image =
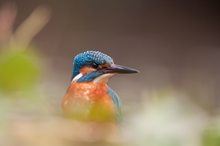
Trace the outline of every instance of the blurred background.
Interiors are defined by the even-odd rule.
[[[219,108],[220,102],[220,75],[219,59],[220,55],[220,3],[216,0],[172,0],[168,1],[158,0],[105,0],[78,0],[66,1],[44,0],[0,0],[0,111],[1,115],[0,122],[0,145],[38,145],[52,146],[61,145],[129,145],[152,146],[220,146]],[[70,83],[73,57],[78,53],[87,50],[98,50],[111,56],[116,63],[132,67],[140,70],[140,74],[126,75],[118,75],[112,78],[109,84],[120,95],[123,105],[124,118],[120,134],[97,140],[93,137],[84,137],[86,130],[76,134],[75,128],[81,129],[79,123],[75,124],[59,116],[60,101]]]

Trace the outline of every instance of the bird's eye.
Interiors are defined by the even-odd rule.
[[[98,68],[98,64],[94,63],[92,63],[92,67],[94,68]]]

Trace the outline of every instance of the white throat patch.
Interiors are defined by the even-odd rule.
[[[81,74],[80,72],[79,74],[75,76],[72,80],[72,82],[74,82],[79,81],[77,80],[83,76],[82,72]]]
[[[114,75],[115,74],[109,73],[108,74],[104,74],[98,77],[93,80],[94,83],[107,82],[110,77]]]

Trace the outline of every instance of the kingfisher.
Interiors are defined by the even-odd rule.
[[[104,121],[108,120],[115,121],[120,121],[121,117],[121,105],[120,100],[117,94],[109,87],[107,83],[110,77],[116,74],[121,74],[138,73],[138,70],[120,65],[116,65],[111,57],[101,52],[97,51],[87,51],[78,54],[74,57],[73,62],[73,67],[71,81],[70,85],[65,95],[62,99],[61,105],[64,112],[75,117],[85,120],[98,120]]]

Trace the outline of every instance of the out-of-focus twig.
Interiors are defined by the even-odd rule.
[[[17,10],[16,6],[12,3],[7,3],[3,5],[0,9],[0,43],[3,44],[9,41],[12,34],[14,22],[16,17],[17,11]]]
[[[47,23],[49,21],[50,17],[50,13],[49,9],[43,6],[39,6],[41,7],[36,8],[30,15],[16,30],[14,34],[14,36],[12,40],[12,44],[15,43],[19,43],[23,45],[24,47],[22,48],[26,48],[30,43],[35,35],[40,32]]]

